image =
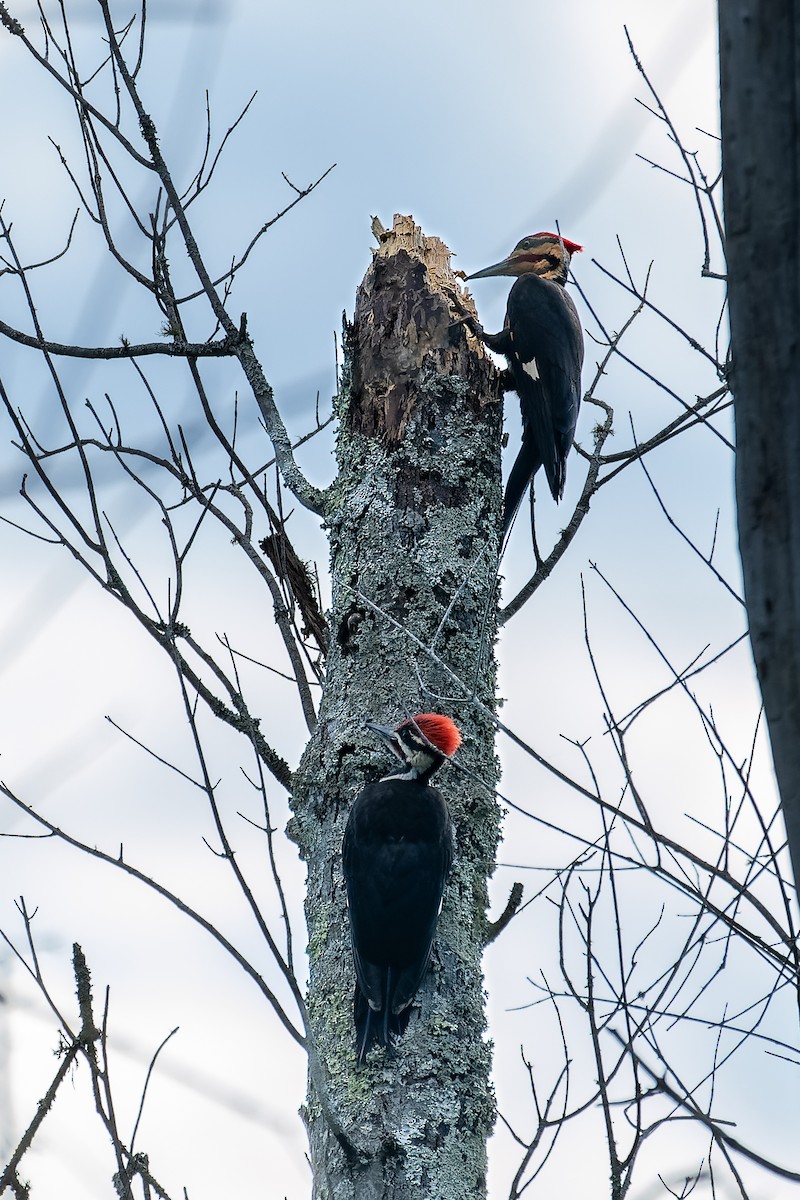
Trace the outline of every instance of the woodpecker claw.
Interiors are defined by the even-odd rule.
[[[445,292],[451,304],[462,315],[450,324],[451,328],[464,324],[474,336],[480,340],[484,339],[484,330],[477,318],[466,306],[461,296],[454,289],[444,288]],[[463,272],[459,273],[463,276]]]

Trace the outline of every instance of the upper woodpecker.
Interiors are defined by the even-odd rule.
[[[581,325],[575,306],[565,287],[571,255],[582,250],[582,246],[546,231],[524,237],[504,260],[466,277],[470,280],[505,275],[518,277],[509,294],[503,331],[493,336],[477,330],[488,347],[506,356],[520,401],[522,420],[522,443],[507,483],[503,508],[504,533],[507,533],[525,490],[542,464],[554,500],[561,500],[565,486],[566,459],[573,442],[581,397],[581,373],[584,350]]]
[[[460,745],[461,733],[449,717],[427,713],[402,722],[396,729],[368,722],[366,726],[384,740],[399,760],[398,770],[365,787],[355,800],[347,821],[342,850],[356,978],[354,1009],[358,1061],[363,1062],[370,1046],[376,1042],[391,1050],[390,1036],[403,1033],[408,1023],[411,1004],[428,965],[445,884],[452,860],[452,831],[447,806],[440,792],[428,784],[432,776]]]

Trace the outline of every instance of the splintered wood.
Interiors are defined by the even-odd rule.
[[[399,442],[431,379],[439,375],[465,381],[466,402],[478,410],[486,403],[498,401],[497,372],[480,343],[467,332],[452,304],[451,296],[458,293],[464,306],[474,313],[471,296],[463,294],[450,263],[451,250],[438,238],[426,236],[410,216],[395,215],[392,229],[386,230],[376,217],[371,226],[379,244],[358,292],[353,323],[346,329],[352,370],[352,383],[349,410],[351,428],[369,436],[380,437],[390,444]]]
[[[395,214],[392,230],[386,230],[376,216],[372,221],[372,231],[379,243],[379,247],[373,250],[374,257],[392,255],[402,249],[423,262],[428,271],[432,287],[446,294],[447,290],[459,290],[459,282],[451,267],[451,250],[440,238],[425,235],[410,215]],[[474,302],[467,291],[466,302],[474,312]]]

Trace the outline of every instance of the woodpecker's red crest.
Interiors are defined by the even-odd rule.
[[[446,756],[450,758],[455,753],[462,741],[461,733],[453,721],[445,715],[430,713],[416,715],[413,719],[402,723],[398,728],[397,732],[408,728],[420,730],[425,738]]]
[[[540,234],[530,235],[534,238],[546,238],[555,241],[563,241],[564,246],[570,255],[583,251],[583,246],[566,238],[562,238],[557,234],[545,232]]]

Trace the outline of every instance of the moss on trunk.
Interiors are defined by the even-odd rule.
[[[379,248],[358,292],[353,324],[346,328],[346,372],[340,400],[336,503],[328,509],[333,587],[332,636],[319,722],[296,777],[293,832],[308,867],[307,912],[311,974],[308,1003],[314,1040],[327,1082],[322,1104],[312,1081],[306,1113],[317,1197],[328,1200],[358,1197],[460,1200],[485,1194],[486,1140],[494,1120],[481,965],[486,926],[486,882],[493,866],[499,830],[493,727],[471,700],[494,704],[497,562],[500,528],[500,410],[497,372],[479,344],[453,318],[444,288],[455,287],[446,247],[437,239],[425,238],[409,218],[396,218],[393,231],[381,231]],[[362,724],[369,717],[388,723],[431,708],[452,715],[465,736],[458,758],[481,782],[447,766],[436,780],[449,804],[456,831],[456,859],[446,892],[434,956],[395,1060],[375,1051],[361,1069],[355,1063],[352,1003],[354,983],[341,861],[341,841],[349,806],[362,785],[386,772],[386,756]],[[323,1111],[328,1104],[355,1153],[346,1155]]]

